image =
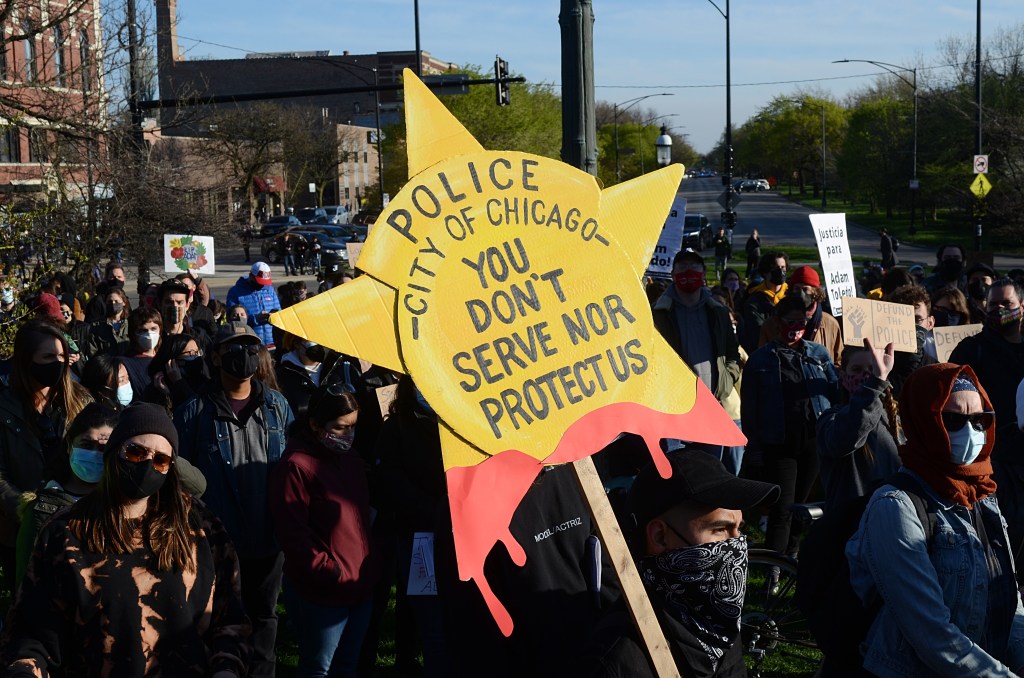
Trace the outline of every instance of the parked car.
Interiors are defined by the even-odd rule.
[[[751,179],[745,179],[740,181],[736,189],[739,192],[755,192],[765,190],[765,189],[759,180]]]
[[[325,209],[320,207],[309,207],[305,208],[301,208],[296,211],[295,215],[302,224],[308,224],[313,223],[324,224],[329,223],[328,215]]]
[[[350,220],[350,214],[348,209],[342,206],[325,206],[324,209],[328,219],[328,224],[347,224]]]
[[[771,186],[767,179],[755,179],[761,186],[761,190],[771,190]]]
[[[376,208],[368,208],[366,209],[361,209],[352,219],[352,224],[361,224],[365,225],[369,224],[373,224],[380,213],[380,209]]]
[[[275,264],[283,262],[284,258],[283,240],[286,234],[299,237],[309,243],[315,237],[319,240],[321,247],[321,266],[327,266],[337,261],[348,262],[347,243],[352,239],[343,232],[332,230],[341,228],[334,226],[315,226],[311,227],[301,226],[296,228],[290,228],[285,232],[264,240],[261,247],[262,256],[268,263]]]
[[[307,230],[316,233],[321,233],[332,239],[356,242],[361,242],[365,241],[366,233],[364,226],[361,231],[359,226],[348,224],[335,225],[331,224],[325,225],[313,224],[303,226],[303,230]]]
[[[291,227],[300,226],[301,222],[293,215],[281,215],[271,217],[262,227],[259,234],[261,238],[271,237],[279,234]]]
[[[706,249],[710,244],[713,238],[712,230],[708,219],[702,214],[699,213],[695,214],[687,214],[684,219],[683,237],[682,244],[683,248],[692,248],[698,251]]]

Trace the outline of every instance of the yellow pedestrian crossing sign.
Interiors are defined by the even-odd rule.
[[[992,188],[991,184],[987,179],[985,174],[979,173],[969,187],[971,191],[977,198],[981,199],[985,198]]]

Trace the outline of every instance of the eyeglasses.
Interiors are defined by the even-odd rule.
[[[180,359],[186,359],[202,357],[203,355],[202,351],[199,350],[183,351],[178,357]]]
[[[992,426],[994,419],[994,411],[986,411],[978,413],[968,414],[949,412],[941,412],[944,428],[949,432],[953,432],[961,430],[969,422],[973,429],[979,431],[984,431]]]
[[[154,469],[160,473],[167,473],[174,460],[171,455],[153,450],[138,443],[130,442],[124,445],[123,450],[123,456],[128,462],[137,463],[152,460]]]

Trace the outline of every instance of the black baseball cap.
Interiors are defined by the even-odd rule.
[[[630,490],[626,504],[628,513],[632,515],[635,525],[626,527],[642,528],[651,520],[685,501],[699,502],[713,508],[744,510],[773,503],[779,499],[780,488],[774,484],[739,478],[728,471],[719,459],[703,451],[683,449],[667,454],[673,473],[668,479],[662,478],[654,464],[650,463],[640,470]]]
[[[700,264],[701,266],[705,266],[705,261],[701,254],[697,251],[691,248],[686,248],[680,251],[673,257],[673,266],[682,261],[688,259]]]

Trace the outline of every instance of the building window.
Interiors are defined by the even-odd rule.
[[[0,79],[7,80],[8,78],[8,61],[6,43],[0,46]]]
[[[364,163],[368,163],[368,153],[369,152],[365,151],[363,153],[363,161]]]
[[[92,69],[91,50],[86,30],[82,30],[80,40],[80,67],[82,75],[82,91],[87,92],[91,91],[92,77]]]
[[[20,162],[20,137],[18,128],[12,125],[7,125],[0,133],[0,162],[11,163],[16,163]]]
[[[29,21],[24,21],[21,27],[25,37],[22,41],[23,45],[24,69],[22,78],[26,81],[35,81],[38,75],[37,64],[37,57],[34,30]]]
[[[29,163],[42,163],[48,161],[48,150],[46,144],[45,132],[42,130],[28,129],[29,151]]]
[[[356,101],[353,105],[353,111],[356,115],[361,113],[361,106],[360,102]]]
[[[348,200],[349,198],[350,200],[350,188],[345,187],[344,192],[344,199]]]
[[[54,26],[54,65],[56,73],[56,84],[61,87],[65,86],[66,69],[65,54],[65,42],[63,29],[59,26]]]

